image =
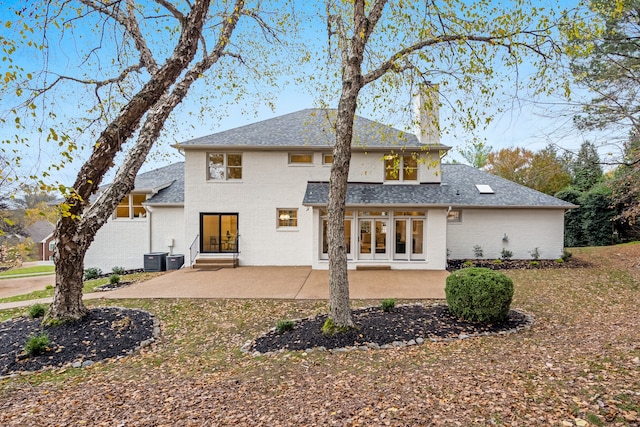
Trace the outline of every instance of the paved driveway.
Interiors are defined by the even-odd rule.
[[[14,278],[0,279],[0,298],[5,298],[28,293],[38,290],[43,290],[48,285],[55,285],[55,275],[45,275],[43,276],[36,276],[21,278]]]

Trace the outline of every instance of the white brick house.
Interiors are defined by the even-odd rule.
[[[142,267],[144,253],[168,252],[185,254],[187,266],[196,261],[234,258],[241,265],[310,265],[316,269],[328,269],[325,235],[325,218],[334,135],[332,124],[336,110],[308,109],[184,142],[176,146],[185,156],[185,161],[139,175],[133,195],[123,201],[111,220],[99,232],[85,259],[85,266],[109,269],[115,265],[131,268]],[[531,258],[530,252],[537,249],[542,259],[557,259],[563,252],[564,212],[573,205],[468,166],[441,164],[440,159],[447,150],[428,129],[420,138],[357,116],[354,127],[354,139],[346,206],[345,237],[349,251],[349,267],[381,265],[397,269],[445,269],[447,259],[474,258],[474,246],[482,247],[485,259],[499,258],[504,247],[516,258]]]

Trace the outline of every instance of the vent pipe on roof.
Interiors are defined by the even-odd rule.
[[[420,143],[427,145],[440,145],[439,112],[439,93],[438,91],[439,85],[428,82],[417,85],[417,92],[413,97],[414,122],[415,128],[415,133]]]

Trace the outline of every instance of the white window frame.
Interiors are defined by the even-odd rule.
[[[387,183],[415,183],[419,182],[419,165],[420,161],[417,153],[388,153],[383,156],[384,180]],[[405,164],[405,158],[407,157],[415,158],[415,179],[406,179],[405,176],[406,169]],[[394,160],[397,159],[399,163],[398,166],[398,174],[397,179],[387,177],[387,160]]]
[[[302,152],[292,152],[288,153],[288,165],[302,166],[306,166],[313,165],[314,161],[314,153]],[[297,161],[293,160],[294,156],[299,156],[310,157],[310,161]]]
[[[234,152],[208,152],[206,157],[207,163],[206,174],[207,172],[207,181],[217,182],[224,181],[238,181],[242,180],[243,158],[242,153]],[[223,161],[221,165],[215,168],[217,172],[213,174],[213,168],[211,162],[211,156],[221,156]],[[229,156],[236,156],[240,156],[240,166],[229,165]],[[240,178],[229,177],[229,169],[239,169],[241,176]]]
[[[147,200],[147,194],[136,193],[136,194],[131,193],[125,197],[128,199],[128,216],[118,216],[118,208],[124,208],[124,205],[121,201],[116,208],[113,213],[113,219],[120,220],[137,219],[142,218],[142,219],[146,218],[146,210],[142,204],[134,204],[134,196],[144,196],[144,200]],[[135,208],[140,208],[144,210],[144,212],[140,212],[138,216],[135,216]]]
[[[276,208],[276,225],[277,229],[281,230],[283,229],[287,230],[298,229],[299,219],[299,210],[296,208]],[[294,221],[294,225],[290,223]]]

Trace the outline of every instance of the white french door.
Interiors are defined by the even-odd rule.
[[[401,260],[424,260],[424,219],[403,218],[401,219],[395,219],[394,224],[395,233],[394,248],[394,259]]]
[[[359,259],[369,259],[378,260],[389,259],[388,240],[388,219],[359,219],[359,234],[358,239],[359,255]]]

